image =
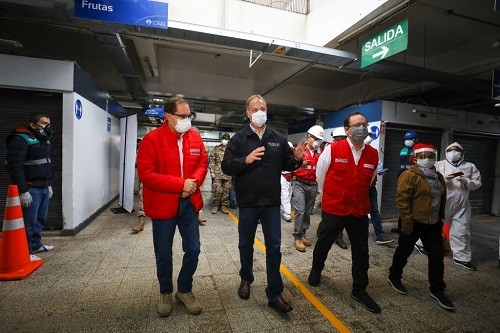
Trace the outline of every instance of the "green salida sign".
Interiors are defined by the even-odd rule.
[[[379,34],[363,42],[361,46],[361,69],[381,60],[403,51],[407,49],[408,45],[408,19],[406,19]]]

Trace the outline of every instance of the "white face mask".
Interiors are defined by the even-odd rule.
[[[462,153],[457,151],[451,150],[453,151],[446,152],[446,158],[448,161],[455,162],[459,161],[461,159]]]
[[[426,168],[430,168],[433,167],[436,161],[436,159],[432,159],[427,158],[423,159],[416,159],[416,164],[420,167]]]
[[[405,140],[404,143],[406,147],[410,148],[414,145],[414,141],[412,140]]]
[[[371,136],[367,137],[364,141],[365,145],[370,145],[373,140]]]
[[[312,144],[313,149],[318,149],[321,143],[321,140],[314,140]]]
[[[223,139],[222,141],[222,145],[224,145],[224,146],[228,144],[228,140],[227,139]]]
[[[252,114],[251,119],[251,121],[255,126],[260,127],[261,127],[266,123],[267,119],[267,112],[265,112],[260,110]]]
[[[181,119],[177,120],[177,122],[174,128],[176,129],[174,130],[181,134],[187,132],[191,127],[191,121],[187,118],[185,119]]]

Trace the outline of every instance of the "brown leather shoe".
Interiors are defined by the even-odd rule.
[[[268,301],[268,305],[275,310],[280,313],[285,313],[289,312],[293,310],[293,308],[289,303],[284,300],[282,296],[279,296],[272,300]]]
[[[335,242],[339,247],[343,249],[347,249],[348,247],[346,243],[344,241],[342,237],[337,237],[335,241]]]
[[[199,225],[204,226],[205,226],[207,220],[203,217],[202,217],[200,214],[198,218],[199,224]]]
[[[301,252],[305,252],[306,250],[305,246],[301,239],[295,239],[294,244],[294,245],[296,249],[297,250]]]
[[[132,234],[136,234],[144,230],[145,218],[143,216],[139,216],[141,217],[138,217],[138,223],[134,226],[132,230]]]
[[[307,239],[304,235],[301,240],[304,245],[307,246],[311,246],[312,244],[311,240]]]
[[[240,286],[238,290],[238,295],[241,299],[248,300],[250,296],[250,282],[245,280],[241,280]]]
[[[228,210],[227,206],[224,206],[224,204],[221,208],[221,212],[225,214],[229,214],[229,210]]]

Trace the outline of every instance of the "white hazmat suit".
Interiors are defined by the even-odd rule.
[[[473,163],[464,161],[464,149],[459,143],[455,142],[447,147],[446,159],[435,163],[436,170],[444,176],[447,190],[447,198],[445,210],[445,219],[451,221],[450,234],[450,246],[453,252],[453,258],[458,261],[471,262],[470,235],[469,226],[471,218],[471,206],[468,199],[470,191],[478,189],[481,185],[481,174]],[[458,147],[462,152],[460,153],[452,151],[448,152],[451,147]],[[460,172],[464,175],[455,175]]]

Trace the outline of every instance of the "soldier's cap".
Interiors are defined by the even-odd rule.
[[[230,135],[228,133],[224,133],[222,136],[222,139],[226,139],[229,140],[230,139]]]

